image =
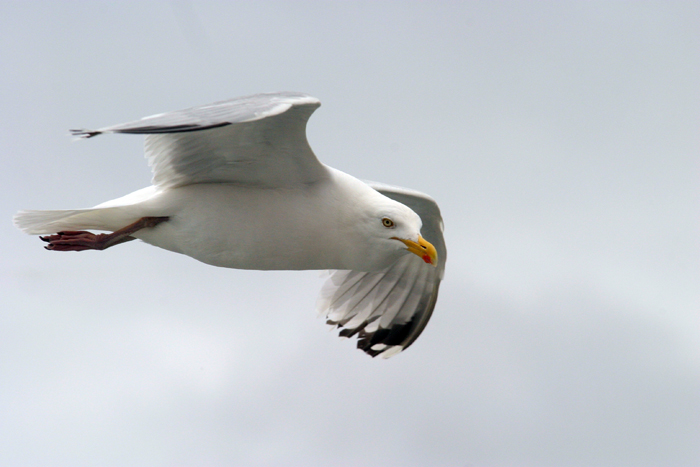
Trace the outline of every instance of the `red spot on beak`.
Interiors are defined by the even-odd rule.
[[[426,263],[431,264],[432,264],[432,261],[429,255],[426,254],[422,256],[422,258]]]

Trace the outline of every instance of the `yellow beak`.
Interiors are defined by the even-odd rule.
[[[427,263],[437,267],[438,255],[434,246],[419,235],[417,243],[410,240],[393,237],[392,238],[400,241],[406,245],[408,251],[417,255]]]

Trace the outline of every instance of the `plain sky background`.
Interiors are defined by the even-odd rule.
[[[700,2],[684,2],[76,2],[1,1],[0,6],[0,214],[3,243],[0,284],[0,466],[700,466]],[[139,136],[107,136],[75,143],[67,135],[68,128],[102,126],[251,93],[285,90],[307,92],[324,103],[310,119],[307,137],[320,160],[355,176],[422,190],[439,201],[445,222],[449,259],[436,310],[426,330],[409,350],[389,360],[371,359],[331,332],[315,314],[315,299],[323,281],[317,272],[264,272],[218,269],[135,241],[104,252],[50,253],[10,224],[16,210],[88,207],[150,184]]]

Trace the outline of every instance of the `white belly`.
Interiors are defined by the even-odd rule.
[[[343,269],[346,262],[342,257],[342,251],[319,249],[318,245],[333,241],[335,213],[329,212],[317,192],[324,187],[296,189],[262,189],[225,184],[201,184],[169,189],[141,204],[144,215],[169,216],[170,220],[152,229],[145,229],[133,235],[150,244],[187,255],[211,265],[244,269]]]

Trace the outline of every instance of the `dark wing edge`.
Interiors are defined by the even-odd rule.
[[[236,123],[249,122],[284,113],[293,106],[302,105],[311,105],[314,109],[321,105],[319,100],[306,94],[294,92],[279,92],[275,93],[264,93],[241,97],[176,111],[145,117],[139,120],[93,130],[87,129],[69,129],[71,135],[79,139],[87,139],[106,133],[141,134],[157,134],[190,132],[216,128]]]
[[[144,126],[135,128],[119,130],[99,130],[73,129],[69,130],[71,135],[80,139],[88,139],[106,133],[141,134],[151,134],[178,133],[189,132],[217,128],[232,124],[229,122],[223,122],[206,126],[204,125],[189,125],[185,124],[179,125],[174,125],[166,127],[152,126]]]
[[[440,281],[438,278],[430,295],[427,303],[420,313],[407,323],[391,330],[385,338],[386,345],[398,345],[403,352],[416,341],[426,327],[433,313],[437,300]],[[358,347],[373,357],[382,353],[382,351],[376,351],[372,350],[372,340],[379,340],[374,335],[364,340],[362,334],[358,340]],[[391,344],[391,340],[392,334],[397,337],[403,337],[399,344]],[[388,353],[385,358],[391,357],[395,353]]]
[[[379,355],[386,358],[397,354],[412,344],[425,327],[434,308],[437,296],[435,288],[438,286],[437,271],[423,262],[420,258],[407,254],[398,260],[387,269],[381,272],[331,271],[331,275],[322,288],[317,307],[320,315],[325,315],[327,324],[339,329],[339,336],[349,338],[357,335],[357,347],[372,357]]]

